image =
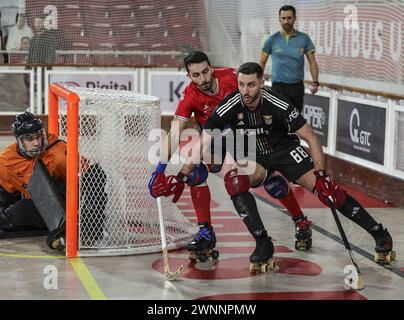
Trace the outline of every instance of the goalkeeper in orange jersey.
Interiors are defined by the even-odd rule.
[[[17,116],[13,122],[11,128],[16,138],[16,142],[5,148],[0,154],[0,229],[4,236],[25,236],[48,230],[47,243],[51,249],[63,249],[65,245],[65,228],[66,158],[66,144],[54,135],[46,133],[43,122],[28,111]],[[97,190],[92,191],[93,200],[87,199],[90,210],[97,211],[99,215],[98,220],[100,224],[103,219],[102,215],[107,199],[104,189],[106,179],[105,174],[98,164],[89,166],[82,179],[84,187],[93,175],[101,176],[101,183]],[[86,212],[82,212],[81,223],[81,228],[88,228],[91,222],[88,218]]]

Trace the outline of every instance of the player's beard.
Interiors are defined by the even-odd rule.
[[[213,77],[209,82],[205,82],[199,85],[198,86],[199,89],[203,91],[208,91],[212,92],[213,86]]]
[[[243,102],[247,105],[251,105],[257,100],[260,95],[260,91],[259,91],[253,96],[247,95],[243,95],[242,98],[243,98]]]
[[[287,31],[287,33],[292,31],[293,29],[293,24],[290,24],[286,23],[282,25],[283,28],[286,33]]]
[[[212,81],[208,82],[205,82],[200,85],[199,84],[199,88],[203,91],[211,91],[212,85]]]

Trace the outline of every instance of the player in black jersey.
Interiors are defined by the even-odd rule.
[[[315,193],[324,204],[329,206],[329,200],[346,217],[360,226],[373,236],[376,242],[376,261],[384,263],[393,261],[395,257],[392,238],[387,230],[380,223],[376,222],[357,200],[336,184],[332,178],[325,172],[324,156],[321,145],[315,133],[297,109],[286,99],[272,91],[264,89],[263,70],[256,62],[246,62],[238,68],[238,91],[227,96],[216,108],[207,121],[202,137],[202,143],[204,150],[208,150],[213,136],[212,130],[217,129],[223,130],[229,128],[237,133],[241,133],[246,137],[252,134],[256,139],[256,162],[252,163],[253,171],[246,174],[242,168],[238,166],[226,173],[224,180],[226,189],[230,196],[237,211],[256,241],[256,249],[250,257],[251,265],[250,269],[254,270],[266,261],[272,261],[273,251],[273,244],[263,224],[257,208],[254,196],[248,190],[261,186],[265,187],[274,170],[279,171],[290,181],[298,184]],[[185,164],[177,176],[167,177],[167,190],[175,188],[186,180],[194,165],[192,163],[199,163],[200,159],[193,159]],[[300,138],[304,139],[309,145],[310,155],[300,145]],[[236,159],[240,164],[240,157]]]

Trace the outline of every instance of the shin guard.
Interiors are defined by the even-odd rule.
[[[247,228],[251,234],[256,239],[260,237],[265,230],[263,223],[259,214],[254,196],[250,192],[246,192],[232,197],[231,198],[238,213],[247,227]]]
[[[373,235],[374,231],[373,232],[373,227],[378,224],[363,207],[357,200],[348,194],[346,194],[346,200],[342,207],[338,209],[343,215],[360,226],[372,235]]]

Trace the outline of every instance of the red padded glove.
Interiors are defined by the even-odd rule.
[[[149,186],[150,194],[154,197],[158,197],[165,196],[166,191],[166,178],[163,172],[157,172],[152,174],[153,175],[151,179],[150,178]]]
[[[172,200],[173,203],[176,203],[182,194],[183,191],[185,186],[184,182],[180,180],[178,176],[171,175],[166,178],[166,189],[167,187],[166,197],[171,195],[174,194],[174,196]]]
[[[337,209],[341,208],[344,204],[346,199],[346,194],[344,190],[338,186],[332,178],[323,170],[314,171],[315,177],[316,175],[316,180],[314,189],[314,193],[318,196],[321,202],[327,206],[329,206],[328,201],[331,201]]]
[[[184,189],[185,184],[178,177],[173,175],[165,177],[164,174],[157,174],[155,182],[152,188],[152,195],[155,197],[163,197],[161,196],[167,197],[174,194],[173,200],[172,198],[173,203],[177,202],[181,195]]]

